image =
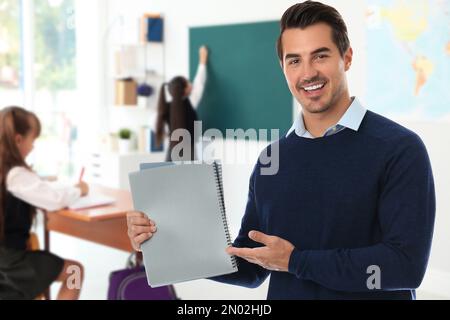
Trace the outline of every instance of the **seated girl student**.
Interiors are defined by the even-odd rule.
[[[53,211],[66,207],[72,202],[88,193],[87,183],[81,182],[74,186],[58,187],[53,183],[42,179],[26,164],[25,159],[32,149],[34,141],[40,134],[41,126],[38,118],[33,113],[18,107],[7,107],[0,111],[0,299],[33,299],[41,294],[55,281],[62,282],[57,299],[78,299],[83,275],[82,265],[77,262],[63,259],[46,251],[27,251],[27,241],[30,234],[30,230],[37,208]]]
[[[199,50],[199,64],[193,85],[184,77],[180,76],[175,77],[168,83],[163,84],[160,91],[156,124],[156,139],[157,145],[162,145],[165,134],[165,126],[168,125],[170,142],[168,152],[166,157],[166,161],[183,161],[196,160],[196,156],[194,130],[194,122],[198,120],[196,109],[200,103],[203,93],[206,81],[206,66],[208,59],[208,49],[203,45]],[[173,141],[170,138],[173,132],[178,129],[185,129],[190,135],[190,141],[182,139]],[[166,99],[165,91],[167,86],[172,99],[170,103]],[[181,151],[175,150],[172,156],[172,151],[176,145],[180,145],[175,149],[181,149]]]

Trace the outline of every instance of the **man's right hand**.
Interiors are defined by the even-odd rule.
[[[140,247],[142,243],[146,241],[151,238],[156,231],[156,227],[155,222],[150,219],[142,212],[133,211],[127,213],[127,219],[128,235],[130,239],[133,249],[137,251],[141,251]]]

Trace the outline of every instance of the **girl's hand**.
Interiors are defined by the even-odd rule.
[[[89,191],[89,187],[88,184],[82,181],[79,182],[79,183],[74,186],[78,187],[81,191],[81,196],[85,196],[87,195]]]
[[[208,50],[206,46],[201,46],[199,50],[199,59],[201,64],[207,64],[208,58]]]

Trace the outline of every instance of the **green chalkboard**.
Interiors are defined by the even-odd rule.
[[[192,80],[195,75],[198,63],[198,48],[204,44],[209,48],[208,79],[203,98],[198,110],[204,129],[217,128],[224,134],[226,129],[279,129],[281,135],[288,130],[292,123],[292,97],[290,93],[277,57],[275,46],[279,31],[279,24],[276,20],[268,22],[190,28],[190,76]]]

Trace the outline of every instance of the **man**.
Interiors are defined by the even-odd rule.
[[[218,281],[250,287],[257,287],[271,274],[268,299],[413,299],[425,273],[432,239],[435,211],[435,197],[432,173],[426,149],[418,136],[407,129],[362,107],[356,98],[350,97],[345,73],[351,66],[353,52],[348,39],[346,26],[340,14],[333,8],[318,2],[307,1],[290,7],[282,17],[278,50],[280,61],[290,90],[302,107],[302,113],[286,136],[276,142],[279,150],[279,172],[275,175],[261,175],[261,162],[256,164],[250,180],[248,201],[240,232],[233,245],[227,252],[238,257],[239,271],[233,274],[212,278]],[[129,213],[128,218],[130,239],[136,249],[156,231],[156,225],[138,213]]]

